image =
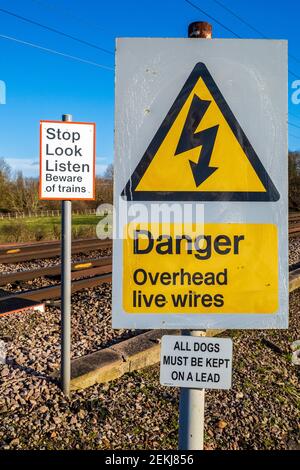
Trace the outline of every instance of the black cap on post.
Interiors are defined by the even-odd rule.
[[[212,25],[209,23],[200,21],[198,22],[194,22],[189,24],[188,29],[188,37],[191,38],[200,38],[211,39],[212,37]]]

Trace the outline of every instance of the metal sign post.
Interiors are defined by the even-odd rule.
[[[179,450],[203,450],[204,430],[204,413],[205,393],[205,389],[180,388],[179,415]],[[198,337],[206,335],[206,330],[200,331],[182,331],[183,335]]]
[[[183,336],[162,336],[161,351],[160,383],[166,386],[180,386],[180,396],[179,445],[179,450],[202,450],[204,433],[204,389],[227,389],[231,388],[232,366],[232,340],[227,338],[199,338],[201,331],[190,331],[187,337],[183,331]]]
[[[179,450],[203,450],[204,432],[204,418],[205,396],[205,389],[180,388],[179,415]],[[193,38],[212,39],[212,25],[206,22],[192,22],[188,28],[188,37]],[[206,330],[184,330],[182,333],[183,335],[199,337],[206,335]]]
[[[40,200],[62,200],[61,239],[61,260],[62,264],[61,273],[61,388],[66,396],[70,396],[71,362],[71,256],[72,232],[72,200],[95,200],[95,162],[96,138],[95,123],[83,122],[73,122],[70,114],[64,114],[61,121],[40,121],[40,171],[39,194]]]
[[[72,233],[72,202],[64,199],[62,203],[61,236],[61,261],[62,265],[61,272],[61,384],[64,394],[69,397],[70,393],[71,365],[71,255]],[[68,114],[64,114],[62,117],[62,121],[72,121],[72,115]]]

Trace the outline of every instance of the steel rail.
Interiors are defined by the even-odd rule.
[[[5,314],[5,302],[11,305],[14,300],[22,300],[45,301],[60,298],[61,290],[61,285],[60,283],[54,286],[49,286],[38,289],[30,290],[16,293],[0,298],[1,310],[1,316]],[[111,265],[105,265],[89,270],[85,270],[85,275],[88,271],[95,273],[96,269],[107,271],[92,277],[77,280],[73,280],[71,291],[74,293],[83,289],[96,287],[104,283],[110,283],[112,279]],[[300,268],[294,269],[289,273],[289,293],[300,288]],[[84,271],[74,272],[78,275],[84,275]]]
[[[56,240],[52,241],[48,241],[28,243],[23,243],[7,246],[0,246],[0,255],[5,254],[10,254],[10,252],[20,252],[24,253],[29,251],[29,252],[41,249],[53,249],[60,246],[60,240]],[[87,239],[76,239],[72,241],[72,244],[76,246],[84,246],[88,243],[93,243],[101,241],[97,238],[91,238]]]
[[[295,225],[290,226],[288,230],[289,237],[296,237],[300,235],[300,223],[299,225],[293,224]]]
[[[53,286],[42,287],[42,288],[14,293],[10,295],[0,298],[0,302],[3,304],[6,301],[10,301],[13,299],[27,299],[39,301],[55,299],[60,298],[61,292],[61,283]],[[80,290],[87,288],[92,288],[107,282],[111,282],[112,276],[108,266],[107,267],[103,266],[102,269],[107,268],[106,270],[107,272],[91,277],[77,280],[73,280],[71,289],[72,293],[74,293]],[[96,269],[100,269],[100,267]]]
[[[0,275],[0,286],[17,282],[21,282],[30,280],[46,276],[56,276],[60,275],[61,269],[61,263],[53,266],[31,270],[14,272]],[[74,273],[74,279],[76,272],[87,271],[91,268],[94,268],[99,266],[110,265],[111,267],[112,256],[102,257],[103,258],[89,259],[72,263],[71,268]]]
[[[51,258],[60,255],[60,246],[58,243],[55,247],[51,246],[45,248],[40,246],[27,251],[21,248],[17,251],[13,251],[13,249],[10,249],[10,253],[0,254],[0,263],[4,264],[21,262],[22,261],[29,261],[31,260]],[[93,239],[91,240],[87,240],[83,243],[77,244],[72,244],[72,254],[80,253],[84,253],[90,251],[99,250],[113,247],[112,246],[112,241],[109,239],[105,240]]]

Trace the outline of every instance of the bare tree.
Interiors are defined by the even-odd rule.
[[[0,210],[5,211],[9,209],[8,197],[9,193],[9,184],[11,172],[10,166],[7,163],[3,158],[0,158],[0,193],[1,195]]]
[[[104,175],[104,179],[106,179],[113,180],[114,170],[113,165],[112,163],[108,165],[105,171]]]
[[[295,151],[293,152],[289,152],[289,182],[290,184],[299,182],[300,176],[300,152]]]
[[[39,207],[40,202],[38,196],[38,181],[32,178],[24,178],[22,172],[18,172],[15,180],[11,181],[10,185],[9,198],[10,206],[12,210],[18,213],[29,212],[35,212]]]
[[[101,203],[112,203],[113,199],[113,183],[111,179],[105,179],[97,177],[96,180],[96,207]]]
[[[39,201],[38,188],[39,184],[38,179],[24,177],[21,171],[16,173],[13,178],[10,167],[5,160],[0,158],[0,192],[1,196],[0,207],[0,212],[30,213],[34,213],[40,210],[51,210],[60,209],[60,201]],[[112,203],[113,195],[113,165],[111,164],[106,168],[105,177],[100,178],[96,178],[96,201],[74,201],[73,205],[73,209],[83,211],[87,209],[96,208],[101,203]]]

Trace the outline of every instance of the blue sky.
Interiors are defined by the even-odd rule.
[[[60,119],[62,113],[72,113],[74,120],[97,122],[97,173],[101,174],[112,160],[113,152],[114,75],[113,71],[47,52],[0,37],[0,79],[6,83],[6,105],[0,105],[0,157],[5,158],[14,170],[22,170],[26,176],[38,176],[39,129],[39,119]],[[99,46],[113,53],[109,54],[25,22],[0,12],[1,35],[8,36],[90,61],[110,68],[114,67],[114,40],[119,36],[186,37],[187,26],[191,21],[200,20],[210,21],[213,25],[213,36],[221,38],[235,37],[231,33],[183,0],[129,0],[125,1],[77,0],[0,0],[0,7]],[[300,5],[291,0],[281,2],[254,0],[247,2],[232,0],[218,0],[270,38],[289,40],[289,51],[298,61],[290,58],[289,69],[300,79],[299,22]],[[259,34],[252,31],[226,11],[214,0],[190,0],[243,38],[261,38]],[[293,150],[300,148],[300,105],[295,105],[289,100],[289,122],[295,125],[290,127],[289,147]],[[291,95],[291,83],[297,78],[289,74]]]

